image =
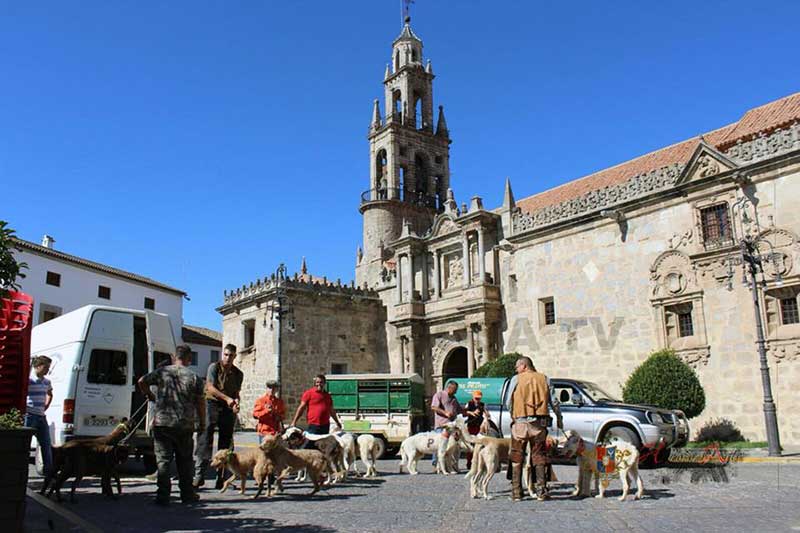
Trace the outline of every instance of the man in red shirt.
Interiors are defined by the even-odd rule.
[[[265,435],[275,435],[283,431],[283,419],[285,416],[285,405],[282,399],[278,396],[279,384],[275,381],[268,381],[266,384],[267,391],[264,395],[256,400],[252,416],[258,420],[257,429],[259,444]]]
[[[293,419],[291,425],[296,426],[298,420],[304,411],[306,411],[307,425],[306,432],[312,434],[324,435],[330,433],[330,419],[333,418],[339,428],[343,426],[333,406],[332,399],[329,393],[325,391],[326,379],[324,375],[320,374],[315,377],[314,382],[314,386],[303,393],[301,400]]]

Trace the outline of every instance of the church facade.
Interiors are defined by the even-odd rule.
[[[696,430],[706,419],[724,417],[734,420],[749,439],[765,440],[760,369],[756,343],[756,314],[752,290],[743,282],[742,239],[756,243],[763,270],[756,289],[783,443],[800,443],[800,423],[793,414],[800,406],[794,385],[800,377],[800,241],[800,93],[748,111],[734,123],[518,201],[506,180],[503,205],[487,209],[479,196],[457,204],[449,169],[450,135],[441,105],[435,113],[432,64],[424,59],[422,42],[407,23],[392,46],[392,56],[384,77],[384,103],[375,100],[369,132],[370,181],[358,207],[363,217],[363,241],[358,250],[354,284],[349,287],[301,272],[293,276],[274,276],[226,293],[222,313],[224,341],[246,348],[241,361],[257,395],[265,379],[280,376],[290,405],[316,372],[414,372],[423,376],[430,395],[449,377],[465,377],[499,354],[516,351],[531,356],[539,369],[552,376],[587,379],[616,395],[634,368],[656,349],[671,348],[697,371],[707,395],[707,410],[691,423]],[[284,344],[274,340],[283,323],[273,312],[291,292],[294,327],[284,328]]]

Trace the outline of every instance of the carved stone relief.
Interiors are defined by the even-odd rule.
[[[715,175],[720,172],[720,166],[718,162],[708,154],[704,154],[697,160],[698,168],[698,173],[699,177],[706,177]]]
[[[670,249],[673,249],[685,247],[692,243],[693,243],[693,231],[691,228],[686,231],[682,233],[675,233],[672,237],[668,239],[668,245]]]
[[[445,288],[451,288],[457,285],[463,278],[463,265],[460,254],[450,254],[444,257],[448,267],[445,270]]]
[[[768,341],[767,346],[767,353],[777,365],[783,362],[795,361],[800,359],[800,341],[793,339],[795,340],[779,341]]]
[[[682,252],[675,250],[670,250],[661,254],[654,262],[651,268],[651,297],[656,298],[675,296],[682,294],[691,286],[695,288],[695,272],[689,257]]]
[[[696,370],[701,368],[707,366],[711,354],[709,347],[701,347],[701,348],[677,351],[676,355],[687,364]]]

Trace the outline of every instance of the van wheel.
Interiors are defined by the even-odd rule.
[[[156,472],[157,468],[157,464],[155,456],[153,452],[143,452],[142,458],[144,469],[145,476]]]
[[[43,476],[44,474],[44,467],[41,448],[37,443],[34,462],[35,466],[35,470],[37,474]]]
[[[604,442],[608,439],[615,437],[631,444],[640,450],[642,445],[638,435],[632,430],[623,426],[613,426],[606,431],[604,435],[600,440],[600,442]]]
[[[375,456],[376,459],[381,459],[385,456],[388,447],[386,442],[384,438],[376,435],[377,450]]]

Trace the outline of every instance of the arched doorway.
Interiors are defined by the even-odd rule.
[[[464,378],[468,377],[467,350],[465,347],[455,347],[447,356],[444,362],[442,371],[443,383],[446,383],[448,379],[455,378]]]

